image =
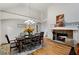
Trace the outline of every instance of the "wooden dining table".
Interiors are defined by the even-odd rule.
[[[19,52],[22,52],[23,51],[23,47],[24,43],[23,42],[27,41],[27,40],[32,38],[36,36],[41,36],[37,34],[38,35],[32,35],[28,36],[30,35],[20,36],[16,38],[16,39],[19,46],[18,48]]]
[[[23,43],[24,45],[23,41],[24,41],[31,38],[33,36],[29,36],[28,35],[24,36],[21,36],[16,38],[17,42],[19,45],[18,49],[20,53],[21,51],[22,53]]]
[[[18,46],[19,53],[20,52],[22,51],[22,43],[23,39],[21,38],[16,38]]]
[[[23,41],[29,38],[29,36],[25,37],[20,37],[16,38],[17,42],[19,46],[18,48],[19,52],[21,52],[23,47]]]

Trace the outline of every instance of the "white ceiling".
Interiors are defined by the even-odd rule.
[[[15,4],[11,3],[13,4],[9,3],[0,3],[0,10],[12,8],[18,5],[19,4],[13,3]]]
[[[29,5],[31,9],[32,8],[34,10],[42,11],[46,11],[49,6],[53,4],[50,3],[0,3],[0,10],[4,10],[9,9],[21,7],[29,7]]]

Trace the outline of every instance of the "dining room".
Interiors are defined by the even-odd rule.
[[[1,4],[0,6],[2,6],[0,12],[1,17],[0,24],[1,29],[0,27],[0,34],[1,32],[0,37],[1,37],[0,40],[0,45],[5,47],[4,53],[1,54],[24,54],[22,53],[27,54],[33,53],[31,52],[34,51],[42,47],[42,42],[44,34],[44,32],[40,29],[41,27],[41,23],[42,25],[41,19],[43,19],[43,16],[40,16],[44,14],[45,13],[41,13],[45,10],[42,10],[43,8],[40,10],[38,10],[39,8],[36,9],[36,5],[35,7],[36,4],[32,4],[26,3],[28,4],[18,3],[11,4],[5,3]],[[26,53],[23,52],[27,51],[26,52]],[[51,4],[46,4],[49,5]],[[2,48],[3,50],[3,47]]]
[[[78,0],[69,1],[69,0],[64,1],[66,0],[34,0],[2,0],[0,2],[0,59],[32,59],[64,59],[77,59],[79,54],[79,2]]]
[[[0,54],[3,55],[8,55],[6,54],[11,55],[41,55],[39,54],[44,55],[74,55],[78,54],[78,48],[79,38],[78,40],[79,36],[78,36],[79,34],[79,22],[78,20],[79,16],[78,18],[79,13],[78,12],[79,8],[78,6],[79,4],[73,4],[75,3],[71,4],[69,3],[64,4],[60,3],[2,3],[4,4],[0,4]],[[72,8],[73,10],[71,10]],[[74,6],[74,9],[73,8]],[[75,19],[77,20],[74,20]]]
[[[38,32],[37,28],[35,27],[36,25],[36,21],[35,23],[33,19],[33,21],[29,20],[18,20],[20,21],[16,20],[12,19],[14,20],[9,19],[11,20],[7,19],[9,20],[2,20],[1,24],[2,22],[1,26],[2,24],[2,29],[1,27],[2,31],[2,39],[5,39],[1,41],[3,43],[0,45],[6,46],[10,46],[6,48],[7,50],[8,51],[4,50],[6,52],[4,53],[11,54],[29,54],[38,49],[42,47],[42,42],[44,34],[44,32]]]

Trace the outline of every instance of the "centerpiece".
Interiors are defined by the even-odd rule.
[[[25,30],[24,28],[24,32],[28,32],[28,35],[32,35],[32,34],[34,30],[33,25],[36,23],[32,20],[28,20],[24,22],[26,25]]]
[[[28,32],[28,35],[32,35],[32,33],[34,30],[30,25],[29,27],[24,29],[24,32]]]

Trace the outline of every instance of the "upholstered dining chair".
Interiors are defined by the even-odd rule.
[[[40,36],[39,35],[35,35],[37,36],[32,37],[31,41],[32,39],[32,43],[33,47],[38,46],[36,45],[40,45],[40,41],[39,40]]]
[[[42,44],[42,48],[44,46],[44,42],[43,38],[44,36],[44,32],[40,32],[40,43]]]
[[[17,40],[10,40],[7,34],[5,36],[7,40],[7,43],[11,44],[10,45],[10,51],[11,53],[11,49],[14,48],[18,48],[18,45]]]
[[[23,44],[24,51],[25,50],[31,50],[31,46],[32,48],[31,43],[31,37],[25,37],[22,42]]]

